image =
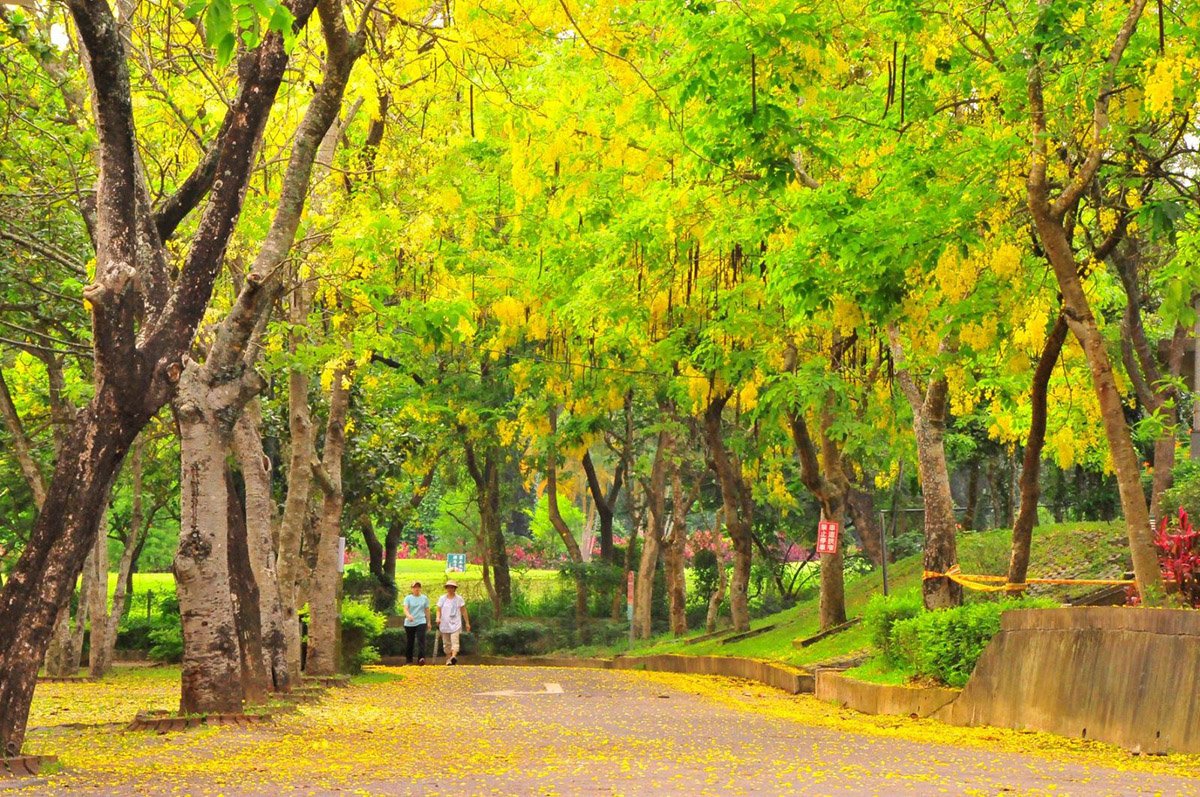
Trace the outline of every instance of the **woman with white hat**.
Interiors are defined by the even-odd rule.
[[[460,647],[460,633],[464,630],[470,634],[470,623],[464,599],[457,595],[457,583],[451,580],[445,583],[445,594],[439,597],[436,606],[436,616],[447,665],[455,665]]]

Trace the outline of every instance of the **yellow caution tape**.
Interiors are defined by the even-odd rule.
[[[1010,583],[1006,576],[998,576],[971,574],[963,574],[958,565],[954,565],[944,573],[924,570],[923,579],[948,578],[966,588],[979,591],[1021,591],[1031,584],[1069,585],[1073,584],[1105,586],[1134,585],[1136,581],[1121,579],[1076,579],[1054,578],[1027,578],[1024,583]]]

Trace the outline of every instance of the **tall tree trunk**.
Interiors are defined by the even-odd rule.
[[[645,488],[647,507],[643,544],[635,583],[634,626],[635,635],[644,640],[652,636],[652,613],[654,581],[667,519],[665,504],[666,480],[673,441],[670,431],[662,430],[659,434],[649,482]]]
[[[1057,197],[1052,197],[1048,175],[1050,159],[1047,114],[1043,95],[1042,52],[1034,51],[1027,74],[1032,150],[1027,183],[1028,206],[1045,256],[1052,266],[1062,296],[1063,312],[1087,359],[1116,476],[1138,590],[1145,606],[1162,605],[1166,595],[1152,536],[1148,508],[1140,481],[1140,460],[1134,447],[1104,338],[1100,332],[1080,277],[1079,265],[1063,220],[1089,189],[1105,156],[1109,106],[1116,82],[1116,69],[1145,9],[1147,0],[1133,0],[1101,71],[1093,106],[1092,141],[1084,160]]]
[[[69,602],[60,611],[55,621],[45,660],[45,669],[48,676],[63,677],[77,674],[79,662],[78,657],[72,657],[71,634],[71,614]],[[79,616],[82,620],[82,602],[79,611]]]
[[[1031,427],[1024,451],[1020,482],[1020,506],[1012,531],[1012,543],[1008,579],[1009,585],[1024,585],[1027,576],[1033,528],[1036,524],[1040,489],[1041,455],[1044,447],[1047,419],[1047,397],[1049,383],[1068,332],[1066,318],[1060,314],[1047,338],[1035,369],[1030,393]]]
[[[684,490],[680,467],[672,467],[672,504],[670,533],[663,537],[663,555],[669,611],[670,631],[676,636],[687,634],[685,548],[687,540],[687,519],[697,494],[695,490],[690,491]]]
[[[12,399],[1,368],[0,371],[0,415],[9,434],[11,445],[26,482],[32,494],[35,506],[39,511],[46,500],[46,486],[41,470],[34,458],[31,444]]]
[[[240,214],[253,159],[289,59],[280,34],[272,33],[241,56],[238,93],[223,122],[213,153],[156,212],[150,207],[149,192],[137,165],[137,138],[128,65],[120,32],[108,4],[75,2],[70,7],[91,77],[100,179],[95,192],[96,265],[94,282],[82,291],[91,307],[94,345],[94,398],[77,416],[61,448],[45,504],[12,575],[0,593],[0,636],[7,644],[0,651],[0,751],[13,756],[21,749],[38,667],[44,657],[54,621],[69,596],[94,537],[117,471],[135,437],[171,396],[180,365],[204,313],[232,231]],[[172,284],[163,242],[207,195],[193,240]],[[306,24],[315,0],[297,0],[290,6],[298,28]]]
[[[706,633],[715,633],[719,614],[720,606],[724,599],[726,592],[728,579],[725,562],[717,555],[718,583],[714,593],[710,596],[706,618]]]
[[[969,466],[966,502],[962,523],[963,529],[968,531],[977,529],[977,514],[980,490],[980,467],[978,459],[972,459]]]
[[[388,614],[394,613],[398,594],[398,589],[395,579],[395,553],[390,544],[394,529],[402,528],[402,523],[395,521],[387,531],[386,538],[388,543],[386,552],[384,542],[379,539],[369,509],[364,507],[358,515],[357,524],[361,532],[368,554],[368,568],[375,580],[372,601],[377,611],[386,606]]]
[[[590,493],[595,504],[598,517],[601,558],[605,563],[612,564],[614,560],[614,543],[613,539],[614,511],[622,486],[625,467],[625,458],[619,460],[607,493],[602,489],[590,451],[586,451],[582,462]]]
[[[188,361],[175,403],[180,435],[181,467],[181,532],[174,567],[181,614],[184,648],[180,712],[189,713],[241,712],[245,696],[242,678],[242,660],[229,571],[229,500],[226,458],[228,445],[221,433],[223,420],[211,414],[213,405],[221,405],[201,365]]]
[[[106,512],[99,525],[91,563],[93,570],[93,579],[90,593],[87,597],[89,604],[89,676],[95,678],[103,677],[110,669],[111,661],[108,657],[109,646],[107,640],[110,624],[107,589],[108,577],[108,525]]]
[[[302,550],[306,527],[312,510],[313,464],[316,459],[315,430],[308,399],[310,384],[309,375],[299,366],[292,368],[288,375],[288,413],[290,452],[288,463],[287,488],[276,553],[276,562],[287,649],[288,673],[298,679],[301,666],[301,640],[299,610],[303,605],[301,590],[304,568]],[[289,318],[292,328],[289,338],[289,350],[296,355],[304,345],[302,331],[307,323],[313,297],[311,284],[302,283],[295,288],[289,310]]]
[[[262,640],[262,621],[260,609],[260,592],[254,576],[247,532],[246,509],[231,470],[227,466],[226,473],[228,545],[228,566],[230,577],[231,596],[238,635],[244,702],[249,705],[264,705],[271,689]]]
[[[33,498],[35,508],[40,512],[46,497],[46,487],[43,475],[33,456],[32,446],[13,401],[1,368],[0,370],[0,413],[10,437],[12,448]],[[71,614],[69,604],[63,606],[55,621],[54,628],[45,659],[46,672],[52,676],[62,677],[76,674],[79,666],[79,654],[72,655]],[[87,596],[84,592],[79,602],[77,623],[82,626]]]
[[[710,463],[717,476],[721,491],[725,518],[734,553],[734,570],[730,586],[730,606],[734,630],[740,632],[749,631],[748,589],[753,549],[752,531],[753,503],[741,472],[741,466],[736,457],[725,448],[722,432],[722,413],[732,394],[726,393],[711,399],[705,414],[704,425],[710,456]]]
[[[588,593],[584,559],[582,549],[560,513],[557,478],[558,467],[556,439],[553,439],[547,459],[547,482],[546,491],[549,520],[563,541],[573,568],[576,594],[575,616],[577,629],[581,640],[586,640],[588,636]],[[557,435],[557,409],[551,409],[549,418],[551,435]]]
[[[872,563],[877,567],[882,564],[883,556],[882,534],[883,530],[878,521],[878,514],[875,509],[874,496],[868,490],[851,487],[845,497],[847,513],[857,529],[864,552]]]
[[[1131,237],[1125,245],[1115,247],[1111,259],[1126,291],[1126,306],[1123,320],[1122,355],[1127,374],[1144,409],[1161,423],[1163,429],[1155,442],[1149,508],[1151,522],[1162,518],[1161,495],[1171,486],[1175,457],[1177,432],[1180,421],[1179,392],[1176,381],[1181,376],[1188,331],[1182,324],[1176,326],[1164,360],[1154,349],[1148,337],[1143,320],[1143,298],[1141,284],[1145,264],[1141,241]]]
[[[128,528],[123,545],[121,557],[119,561],[112,605],[105,634],[104,672],[110,670],[114,660],[120,622],[125,614],[131,579],[148,525],[145,517],[144,500],[144,471],[145,443],[144,436],[139,436],[133,447],[131,466],[131,509]]]
[[[481,532],[484,538],[484,552],[492,567],[492,577],[496,592],[503,606],[510,606],[512,598],[511,580],[501,514],[501,495],[499,479],[500,465],[500,450],[491,444],[485,448],[482,462],[478,458],[474,444],[468,440],[464,445],[468,470],[476,486],[476,497],[481,519]]]
[[[845,496],[849,486],[843,470],[840,451],[830,436],[829,430],[832,422],[831,407],[835,397],[828,395],[821,417],[822,425],[821,452],[823,463],[818,459],[816,442],[812,439],[805,417],[799,413],[789,413],[789,421],[796,455],[801,467],[801,481],[820,504],[822,521],[837,523],[844,531],[845,513]],[[819,622],[822,631],[846,622],[843,549],[843,534],[839,534],[836,550],[832,553],[821,553],[820,558]]]
[[[1193,299],[1193,309],[1196,314],[1191,336],[1193,357],[1192,388],[1192,411],[1189,454],[1190,461],[1200,461],[1200,293]]]
[[[927,573],[945,573],[957,563],[956,520],[944,444],[944,435],[947,411],[948,385],[944,376],[932,377],[923,396],[908,366],[897,330],[894,325],[888,328],[889,341],[896,370],[896,377],[912,409],[914,432],[924,507],[924,568]],[[963,588],[946,576],[934,576],[923,579],[924,604],[929,610],[961,605]]]
[[[632,598],[636,596],[636,572],[637,574],[635,551],[639,532],[644,522],[645,508],[640,513],[631,507],[631,525],[627,542],[622,570],[624,577],[620,587],[614,591],[611,614],[611,619],[615,621],[620,620],[625,609],[627,602],[632,602]],[[628,595],[628,579],[631,573],[634,577],[635,587],[634,596]],[[633,498],[633,487],[635,482],[631,480],[629,499]],[[629,618],[631,627],[634,619]]]
[[[245,408],[234,429],[234,448],[245,484],[245,507],[246,537],[251,574],[259,594],[259,613],[261,624],[261,641],[269,688],[276,692],[288,692],[300,679],[298,655],[294,661],[288,654],[292,646],[299,647],[299,624],[288,625],[276,563],[274,540],[276,529],[275,507],[270,480],[271,462],[263,450],[261,434],[261,410],[257,400],[252,400]]]
[[[83,653],[86,631],[90,621],[90,601],[88,597],[92,594],[95,572],[91,562],[92,552],[89,552],[84,564],[74,625],[71,629],[67,657],[69,664],[65,674],[72,675],[76,674],[83,665]]]
[[[340,615],[339,598],[342,564],[338,556],[344,495],[342,484],[343,457],[345,449],[345,428],[349,407],[350,366],[340,366],[334,372],[330,390],[329,411],[322,453],[321,472],[318,481],[325,493],[318,524],[319,530],[316,566],[310,598],[310,619],[307,670],[311,675],[333,675],[340,669]]]

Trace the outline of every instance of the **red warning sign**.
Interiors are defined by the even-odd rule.
[[[840,524],[832,521],[819,521],[816,550],[818,554],[833,554],[837,552],[840,529]]]

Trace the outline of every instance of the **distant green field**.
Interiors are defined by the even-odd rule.
[[[396,579],[400,592],[406,592],[414,581],[421,581],[424,590],[435,594],[441,592],[444,583],[452,577],[459,586],[457,592],[467,600],[485,600],[488,596],[482,578],[482,567],[469,564],[466,573],[446,574],[444,560],[407,559],[398,561]],[[560,589],[562,584],[560,573],[556,570],[530,570],[522,571],[512,570],[511,575],[513,583],[529,597],[539,596],[550,590]]]
[[[397,561],[397,582],[402,592],[406,592],[413,581],[421,581],[426,592],[441,593],[444,582],[451,576],[446,573],[444,560],[420,559],[407,559]],[[129,601],[131,614],[144,616],[146,612],[146,595],[151,592],[160,595],[172,595],[176,592],[173,573],[135,573],[133,577],[133,593]],[[562,578],[557,570],[512,570],[512,582],[529,597],[539,596],[548,591],[562,588]],[[485,600],[488,596],[482,580],[482,568],[476,565],[468,565],[467,572],[452,574],[459,587],[459,593],[469,600]],[[115,593],[117,574],[109,573],[108,590],[110,598]]]

